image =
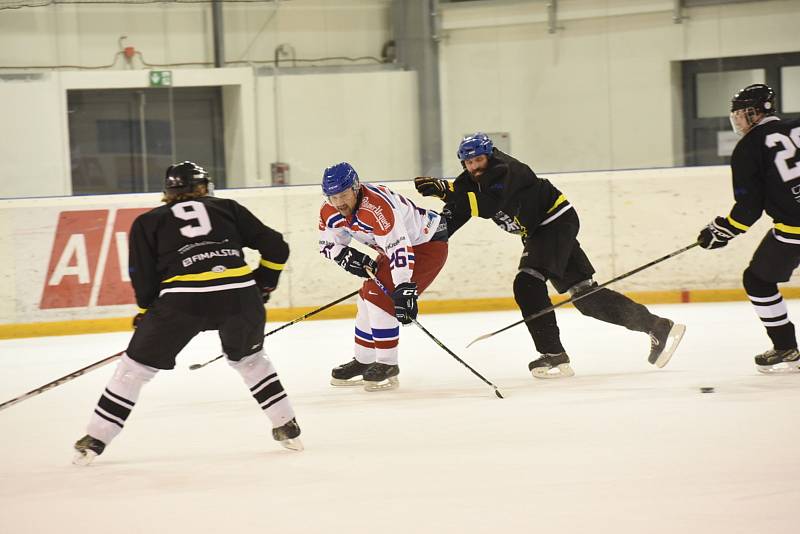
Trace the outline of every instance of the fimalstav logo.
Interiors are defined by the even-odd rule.
[[[47,309],[134,304],[135,300],[128,272],[128,235],[133,219],[151,208],[127,208],[91,210],[63,211],[59,214],[39,308]]]

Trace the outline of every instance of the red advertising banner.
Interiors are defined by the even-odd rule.
[[[39,309],[118,305],[136,303],[128,274],[128,236],[132,222],[140,214],[146,212],[150,208],[129,208],[131,209],[66,211],[60,213]]]

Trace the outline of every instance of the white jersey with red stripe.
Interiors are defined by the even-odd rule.
[[[334,259],[353,239],[370,247],[389,258],[394,285],[411,281],[414,265],[414,246],[430,241],[440,224],[441,216],[437,212],[416,206],[412,201],[382,185],[372,184],[360,184],[361,200],[355,212],[348,219],[341,215],[336,208],[326,202],[321,206],[319,223],[320,235],[319,245],[321,254],[330,259]]]

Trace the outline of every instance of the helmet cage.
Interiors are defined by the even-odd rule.
[[[770,87],[764,84],[752,84],[740,90],[732,97],[729,118],[734,131],[739,135],[743,135],[753,127],[760,119],[763,114],[767,116],[775,114],[775,93]]]

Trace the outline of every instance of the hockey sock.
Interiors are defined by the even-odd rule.
[[[237,361],[228,360],[229,364],[240,374],[256,401],[271,421],[273,428],[281,426],[295,417],[294,411],[272,363],[266,358],[263,350]]]
[[[573,302],[574,306],[584,315],[606,322],[622,326],[630,330],[649,333],[658,317],[650,313],[646,307],[613,290],[602,288],[591,295]],[[577,291],[569,290],[573,297],[584,291],[590,291],[597,283],[592,283],[591,285],[582,287]]]
[[[796,348],[797,344],[794,325],[788,318],[788,308],[778,288],[777,283],[765,281],[755,275],[749,268],[744,271],[743,280],[744,287],[756,313],[764,326],[775,348],[780,350]]]
[[[107,445],[121,432],[126,421],[137,401],[142,387],[154,377],[158,369],[144,365],[133,360],[127,354],[123,354],[114,373],[101,396],[87,427],[87,434],[101,441]]]
[[[399,323],[395,316],[388,313],[378,306],[369,301],[365,301],[365,305],[368,313],[371,333],[374,342],[375,352],[375,361],[390,365],[398,365],[399,326]]]
[[[525,272],[519,272],[515,278],[513,286],[515,299],[524,317],[535,313],[552,305],[548,295],[546,283],[530,274]],[[538,352],[542,354],[556,354],[565,351],[560,341],[560,332],[557,324],[555,312],[551,311],[535,319],[525,322]]]
[[[359,296],[357,300],[357,313],[355,323],[355,342],[354,349],[355,359],[359,362],[365,364],[369,364],[374,362],[376,358],[375,345],[370,324],[369,313],[367,307],[367,302]]]

